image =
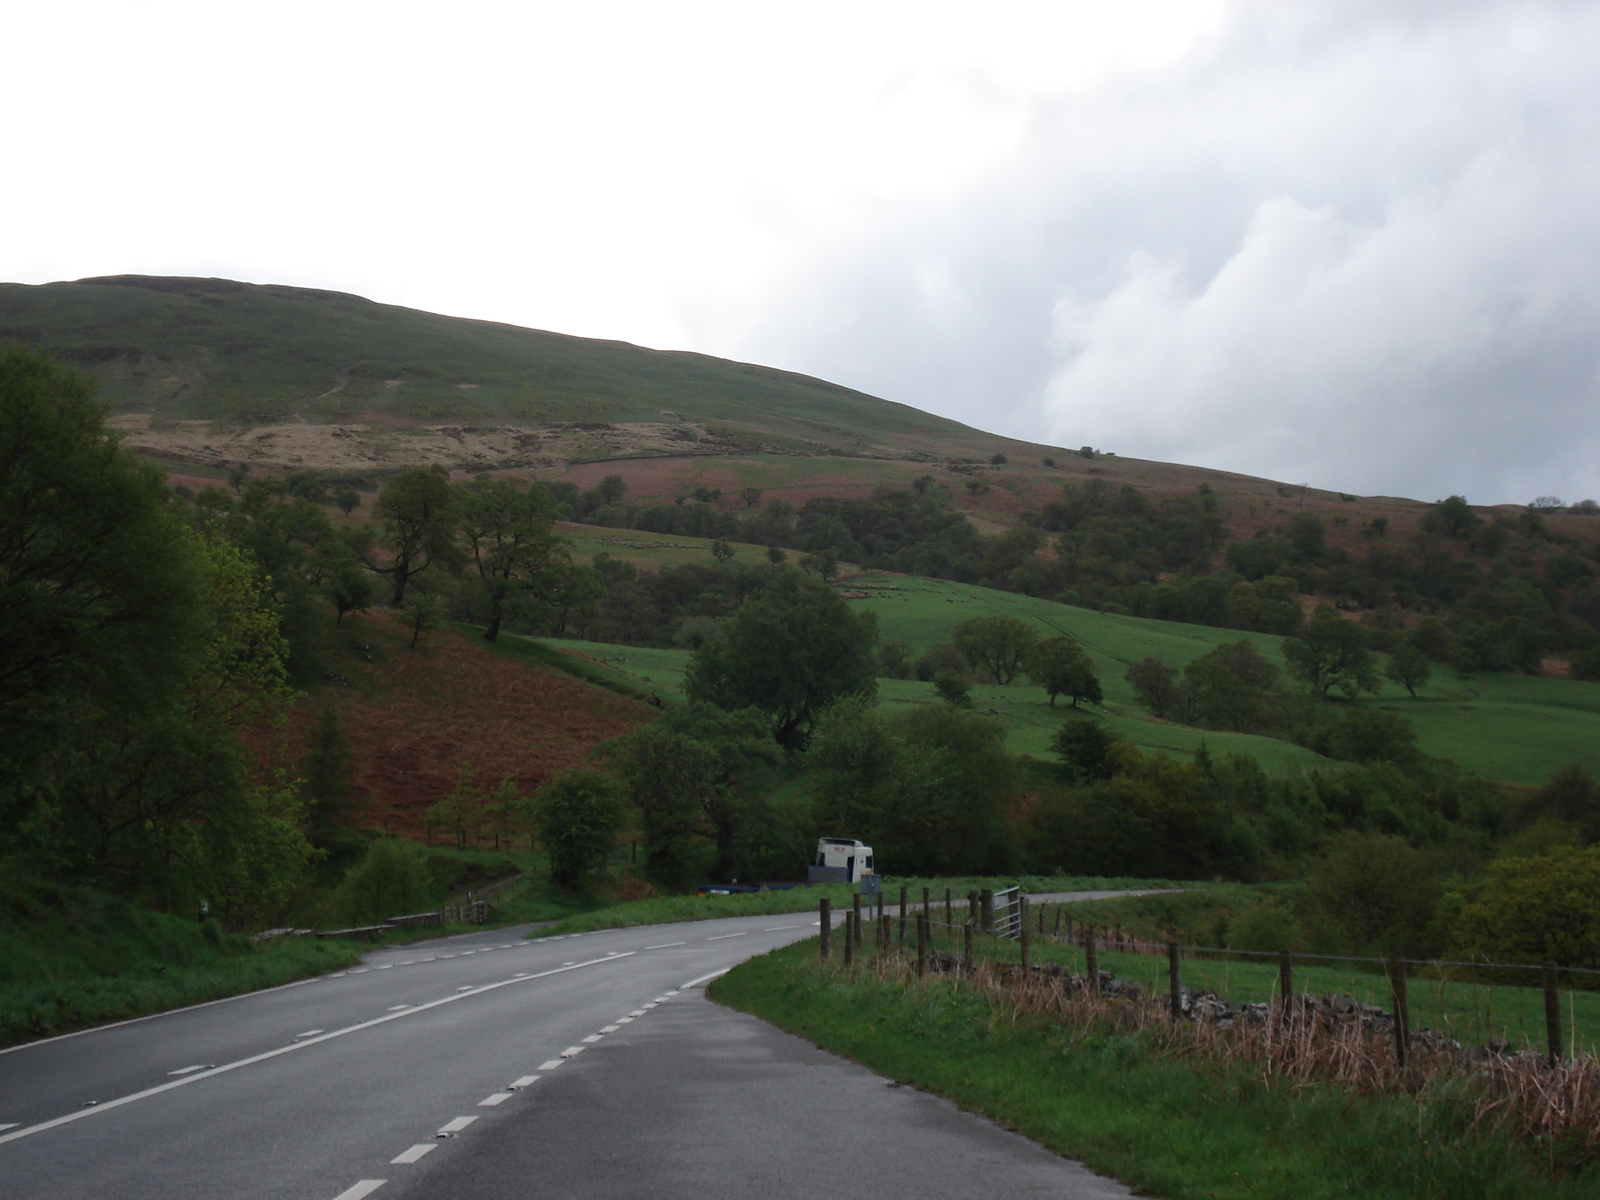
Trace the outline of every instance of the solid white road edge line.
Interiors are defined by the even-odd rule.
[[[361,1200],[370,1195],[383,1185],[387,1180],[360,1180],[354,1185],[338,1195],[334,1200]]]
[[[55,1042],[187,1012],[297,987],[321,981],[325,977],[317,976],[271,987],[259,989],[192,1005],[91,1027],[40,1039],[0,1049],[0,1056]]]
[[[487,984],[472,992],[455,994],[402,1011],[376,1018],[204,1071],[182,1077],[146,1090],[104,1102],[95,1107],[77,1110],[57,1118],[1,1135],[0,1145],[19,1139],[240,1068],[248,1066],[392,1021],[406,1018],[444,1005],[475,996],[512,984],[525,982],[593,965],[623,961],[635,952],[627,952],[617,956],[607,956],[545,971],[519,979],[515,978]]]
[[[686,990],[706,983],[727,973],[732,968],[725,968],[695,979],[681,985],[679,990]]]

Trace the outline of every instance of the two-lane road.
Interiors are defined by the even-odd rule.
[[[799,914],[640,927],[524,942],[515,931],[496,931],[373,953],[352,971],[0,1052],[0,1196],[13,1200],[50,1197],[205,1198],[511,1197],[842,1196],[965,1196],[1006,1189],[1069,1196],[1127,1195],[1126,1191],[939,1101],[902,1088],[704,998],[704,982],[750,956],[814,933],[815,916]]]

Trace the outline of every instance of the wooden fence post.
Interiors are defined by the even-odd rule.
[[[1548,1046],[1549,1064],[1553,1069],[1563,1058],[1559,986],[1559,969],[1556,963],[1547,961],[1543,967],[1544,998]]]
[[[900,890],[899,905],[900,910],[899,917],[898,942],[899,948],[903,951],[905,946],[908,905],[907,900],[907,888],[903,885]]]
[[[963,925],[964,945],[964,953],[967,969],[971,971],[975,969],[974,954],[974,927],[970,919]]]
[[[945,892],[946,926],[953,926],[953,910],[952,891],[948,887]]]
[[[1181,998],[1181,977],[1180,952],[1177,943],[1169,941],[1167,945],[1167,952],[1169,971],[1169,990],[1171,1015],[1174,1022],[1182,1017]]]
[[[1086,965],[1090,994],[1098,997],[1100,993],[1100,986],[1098,962],[1098,955],[1093,926],[1083,925],[1085,940]]]
[[[925,977],[928,963],[929,918],[926,913],[917,914],[917,946],[916,971],[919,978]]]
[[[829,957],[831,936],[831,902],[829,898],[825,897],[820,899],[819,906],[820,929],[819,950],[819,958],[825,960]]]
[[[855,949],[860,950],[861,910],[862,894],[858,891],[853,896],[853,917],[852,928],[854,933]]]
[[[992,889],[982,889],[979,894],[981,927],[985,933],[994,933],[994,894]]]
[[[931,915],[931,889],[927,887],[923,887],[923,893],[922,910],[924,915]]]
[[[1401,1068],[1406,1065],[1409,1048],[1409,1014],[1408,1010],[1406,962],[1402,956],[1391,956],[1387,963],[1389,970],[1393,999],[1394,1028],[1397,1060]]]
[[[843,961],[846,966],[852,965],[854,960],[855,937],[853,927],[853,913],[846,909],[843,926],[844,940]]]
[[[1293,999],[1292,957],[1289,950],[1279,950],[1279,984],[1284,1017],[1289,1016]]]
[[[1029,930],[1025,924],[1019,929],[1020,952],[1022,969],[1025,977],[1031,972],[1031,938]]]
[[[1056,936],[1060,936],[1063,910],[1059,905],[1056,910],[1053,931]]]

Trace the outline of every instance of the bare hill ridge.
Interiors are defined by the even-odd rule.
[[[130,445],[169,462],[215,469],[237,462],[263,469],[377,473],[434,461],[461,471],[518,471],[549,477],[602,462],[650,491],[673,489],[702,475],[807,495],[904,484],[928,468],[975,474],[994,487],[969,506],[1001,524],[1026,493],[1088,475],[1159,490],[1191,490],[1203,483],[1272,498],[1282,485],[1226,472],[1077,452],[1006,438],[814,378],[757,365],[427,313],[331,291],[183,277],[116,276],[42,285],[0,284],[0,339],[31,343],[94,373]],[[1006,472],[990,470],[996,453],[1011,462]]]

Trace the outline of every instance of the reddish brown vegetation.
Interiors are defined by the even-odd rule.
[[[357,793],[370,796],[359,817],[360,824],[419,839],[424,838],[423,811],[455,788],[461,769],[469,767],[477,784],[488,789],[510,774],[526,794],[549,779],[553,772],[581,764],[595,744],[626,731],[653,713],[649,707],[554,671],[522,665],[457,632],[440,631],[427,635],[412,652],[406,648],[410,635],[393,616],[346,617],[344,633],[373,647],[374,664],[341,649],[330,652],[330,666],[348,680],[348,688],[335,681],[302,698],[291,710],[286,727],[251,738],[260,750],[289,765],[303,755],[307,730],[324,704],[334,703],[353,754]]]

